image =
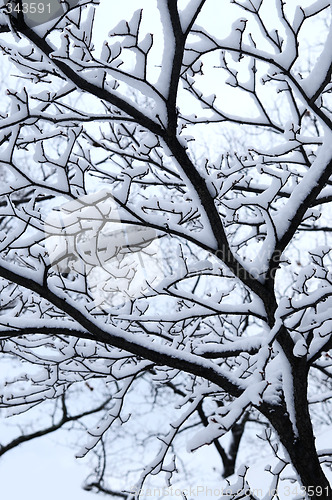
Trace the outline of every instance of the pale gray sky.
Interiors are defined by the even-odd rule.
[[[78,461],[74,456],[75,450],[65,447],[64,435],[62,439],[62,444],[57,444],[60,435],[53,435],[53,437],[44,437],[22,445],[1,458],[0,475],[1,498],[5,499],[16,500],[22,499],[29,500],[93,500],[94,494],[82,490],[81,486],[89,470],[83,466],[79,466]]]

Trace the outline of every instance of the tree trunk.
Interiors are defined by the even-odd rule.
[[[332,500],[332,489],[320,465],[315,448],[312,444],[309,439],[304,442],[300,439],[298,439],[293,446],[289,446],[287,450],[292,461],[292,463],[301,480],[301,482],[309,497],[316,500],[328,499]]]
[[[281,407],[277,410],[270,413],[270,420],[278,434],[281,442],[288,454],[292,464],[309,498],[316,500],[323,500],[327,499],[332,500],[332,488],[323,471],[318,457],[315,442],[315,438],[309,411],[307,395],[308,366],[305,359],[296,358],[292,357],[291,362],[293,379],[294,405],[297,435],[289,417],[285,409]]]

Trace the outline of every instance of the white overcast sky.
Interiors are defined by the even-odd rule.
[[[1,498],[11,500],[92,500],[97,497],[91,493],[84,491],[81,487],[88,472],[84,466],[79,466],[74,456],[74,450],[69,448],[65,447],[65,437],[62,438],[62,444],[57,444],[58,437],[54,435],[36,439],[11,451],[1,458],[0,469],[0,484]]]

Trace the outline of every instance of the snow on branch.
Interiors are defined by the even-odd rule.
[[[273,466],[265,468],[272,490],[279,489],[285,477],[309,491],[332,493],[322,465],[331,463],[331,450],[316,451],[315,435],[326,421],[331,397],[331,306],[332,286],[330,210],[332,165],[331,52],[330,2],[320,0],[304,7],[279,0],[212,2],[205,0],[142,2],[138,10],[127,3],[87,1],[61,2],[61,13],[37,25],[17,7],[15,13],[2,11],[0,24],[2,56],[12,76],[2,85],[3,105],[0,111],[0,354],[6,365],[14,367],[1,375],[0,409],[17,418],[27,419],[41,408],[51,408],[53,425],[44,425],[42,432],[47,433],[68,425],[89,435],[78,455],[98,461],[86,487],[123,498],[138,499],[147,484],[165,479],[167,488],[181,480],[194,462],[182,450],[213,449],[220,467],[213,464],[212,477],[234,474],[243,448],[262,427],[261,441],[273,454]],[[250,489],[250,467],[240,467],[228,498],[258,498]],[[7,445],[6,451],[38,434],[38,418],[31,417],[33,429]],[[199,473],[206,473],[203,459]]]

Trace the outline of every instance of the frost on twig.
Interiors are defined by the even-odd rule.
[[[330,216],[332,163],[330,2],[319,0],[308,6],[264,0],[166,2],[162,0],[132,10],[127,2],[117,4],[83,0],[61,3],[61,14],[35,27],[24,16],[1,11],[1,49],[18,83],[5,85],[0,120],[0,346],[2,359],[14,367],[1,378],[0,410],[21,419],[37,414],[41,407],[51,408],[53,423],[43,427],[45,433],[72,425],[80,433],[81,453],[98,462],[85,488],[124,498],[142,498],[145,485],[165,479],[168,487],[196,474],[193,458],[210,447],[213,460],[212,482],[235,473],[242,444],[263,427],[262,450],[267,444],[274,464],[266,470],[273,490],[279,488],[287,473],[296,484],[332,496],[323,468],[331,463],[329,446],[317,453],[314,434],[328,423],[331,397],[331,265]],[[247,465],[239,470],[229,498],[256,498],[251,488],[249,456]],[[38,419],[31,418],[31,432],[21,434],[1,449],[10,449],[38,433]],[[203,476],[209,466],[203,458],[198,472]],[[181,484],[181,496],[190,498]]]

